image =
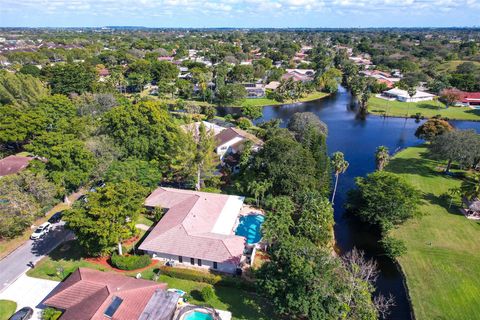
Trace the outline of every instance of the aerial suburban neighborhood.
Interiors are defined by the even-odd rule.
[[[479,1],[408,1],[394,4],[390,1],[218,1],[19,1],[0,0],[0,245],[0,320],[259,320],[282,319],[313,320],[384,320],[480,319],[480,192],[480,30],[477,26]]]

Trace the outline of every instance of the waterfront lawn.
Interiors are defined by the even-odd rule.
[[[244,106],[271,106],[289,104],[289,103],[306,102],[311,101],[323,98],[327,96],[328,96],[328,94],[323,92],[314,92],[308,94],[296,101],[289,101],[279,102],[273,99],[265,98],[248,98],[243,100],[241,104],[242,108]]]
[[[423,146],[409,148],[396,155],[387,168],[387,170],[401,175],[423,193],[423,200],[420,209],[420,216],[412,219],[397,229],[393,231],[393,236],[404,241],[408,249],[407,253],[399,258],[399,262],[406,275],[407,284],[413,304],[414,311],[417,319],[476,319],[480,313],[480,241],[480,223],[466,219],[454,205],[460,205],[460,199],[455,199],[453,207],[449,209],[449,200],[441,197],[448,189],[460,186],[462,180],[442,174],[439,167],[445,164],[428,159],[427,149]],[[463,172],[457,171],[457,175]]]
[[[162,274],[157,281],[167,283],[170,288],[175,288],[180,289],[188,293],[188,303],[201,305],[207,303],[218,309],[231,311],[233,315],[233,319],[255,319],[266,320],[274,318],[271,310],[263,299],[252,292],[248,292],[237,288],[214,285],[213,287],[215,294],[213,298],[207,302],[202,301],[200,294],[202,288],[211,285],[206,283],[174,278]],[[109,268],[86,260],[82,249],[75,240],[58,247],[37,263],[34,269],[30,269],[27,273],[28,276],[33,277],[58,281],[62,281],[78,268],[83,267],[109,272],[116,272]],[[150,280],[153,278],[154,272],[160,264],[151,267],[140,272],[142,274],[142,278]],[[134,277],[139,271],[133,271],[131,272],[122,272],[122,274]],[[58,274],[57,269],[60,267],[64,269],[63,274]]]
[[[429,118],[438,115],[454,120],[475,120],[480,121],[480,110],[475,110],[468,107],[451,107],[447,108],[444,104],[438,101],[427,101],[412,103],[394,101],[390,101],[375,97],[372,97],[368,102],[368,111],[373,114],[399,117],[403,117],[415,115],[418,113],[427,118]]]
[[[0,320],[6,320],[14,313],[15,313],[17,305],[14,301],[6,300],[0,300]]]

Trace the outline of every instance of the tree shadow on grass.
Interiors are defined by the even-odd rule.
[[[215,285],[215,292],[220,301],[228,306],[228,310],[234,314],[237,319],[255,319],[262,320],[275,319],[275,317],[271,306],[266,300],[254,293],[245,291],[240,289],[223,286]]]
[[[480,109],[469,109],[471,110],[466,110],[465,113],[469,114],[473,114],[479,116],[480,118]]]
[[[426,103],[419,103],[418,105],[417,103],[417,108],[422,109],[439,110],[445,110],[445,107],[432,104]]]
[[[417,174],[424,177],[430,177],[434,176],[438,174],[436,171],[432,170],[431,166],[428,161],[425,161],[425,159],[421,159],[407,158],[409,159],[401,158],[393,158],[390,162],[387,168],[388,171],[398,174]]]
[[[443,208],[449,213],[453,215],[459,215],[463,216],[463,214],[459,211],[457,206],[453,203],[450,207],[450,202],[448,198],[448,195],[444,195],[438,196],[431,193],[428,193],[424,194],[424,199],[430,203],[436,205],[437,205]]]

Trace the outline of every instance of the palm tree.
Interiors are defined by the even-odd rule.
[[[472,177],[467,179],[462,183],[461,190],[464,196],[469,200],[475,200],[475,198],[480,197],[480,173],[475,173]]]
[[[331,202],[332,202],[332,206],[334,204],[334,200],[338,183],[339,175],[345,172],[350,164],[344,159],[344,154],[341,152],[336,152],[332,154],[331,161],[332,165],[334,169],[336,179],[335,182],[334,189]]]
[[[454,198],[461,195],[461,193],[462,193],[460,188],[451,188],[448,190],[448,194],[450,198],[449,207],[450,208],[451,208]]]
[[[416,93],[417,92],[415,87],[411,86],[409,86],[407,90],[407,92],[410,98],[414,98],[413,97]],[[407,118],[409,115],[410,103],[409,105],[408,103],[407,114]]]
[[[384,146],[379,146],[376,150],[375,156],[376,160],[376,167],[378,171],[382,171],[388,163],[390,159],[389,151],[388,147]]]

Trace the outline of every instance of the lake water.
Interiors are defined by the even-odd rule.
[[[329,153],[339,151],[343,152],[350,165],[346,173],[340,176],[334,208],[335,212],[335,235],[338,247],[343,253],[355,247],[364,250],[368,256],[377,260],[380,269],[380,273],[377,283],[378,292],[387,295],[391,292],[395,297],[396,305],[388,319],[412,319],[411,312],[401,274],[393,262],[386,257],[382,256],[374,234],[367,228],[347,217],[343,208],[348,190],[354,187],[354,177],[363,176],[375,170],[375,151],[378,146],[385,145],[393,152],[397,151],[423,142],[414,136],[415,129],[423,122],[417,122],[413,119],[387,118],[370,115],[364,118],[358,117],[352,96],[345,88],[340,88],[337,94],[315,101],[289,105],[264,107],[263,116],[258,122],[277,118],[282,120],[282,127],[286,125],[293,114],[299,112],[313,112],[324,122],[328,125],[328,136],[327,140]],[[480,132],[480,122],[452,121],[453,125],[460,129],[472,128]],[[237,108],[219,108],[219,115],[238,112]]]

